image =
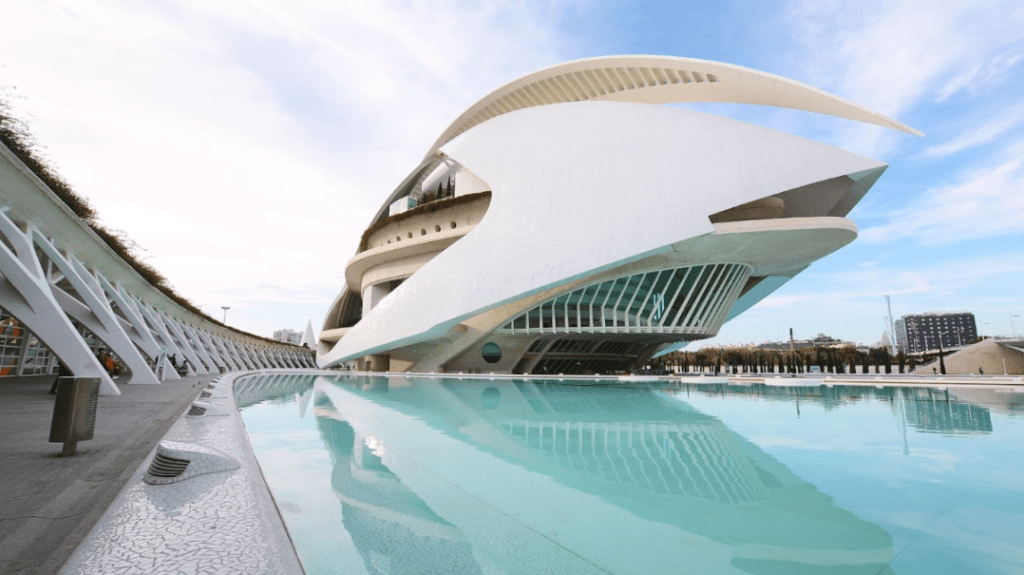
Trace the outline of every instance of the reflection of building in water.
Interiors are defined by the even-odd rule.
[[[399,573],[481,573],[468,544],[459,530],[439,516],[382,463],[380,454],[382,447],[375,438],[359,436],[347,422],[336,419],[337,413],[326,397],[320,397],[316,403],[317,424],[331,457],[333,469],[331,484],[341,502],[343,522],[364,562],[368,572],[373,575]]]
[[[387,562],[399,555],[437,546],[439,554],[466,565],[462,552],[473,555],[471,564],[486,573],[554,572],[677,573],[683,568],[695,573],[832,573],[843,569],[882,574],[893,554],[890,534],[836,506],[833,500],[715,419],[647,388],[607,386],[567,386],[554,383],[497,381],[482,385],[468,381],[392,378],[388,387],[367,393],[359,378],[317,383],[318,421],[334,461],[333,483],[343,506],[346,527],[351,530],[368,566],[386,547]]]
[[[682,384],[681,390],[717,396],[744,396],[776,401],[801,402],[821,405],[826,409],[836,409],[842,405],[864,401],[878,401],[891,404],[896,412],[897,404],[901,404],[906,415],[906,423],[923,432],[992,432],[990,408],[1007,413],[1024,413],[1024,394],[1002,392],[966,387],[953,387],[942,390],[919,387],[912,388],[906,387],[829,386],[823,385],[792,387],[769,386],[757,384],[751,385],[708,384],[694,385]]]
[[[237,404],[240,409],[260,403],[280,400],[291,399],[297,395],[301,395],[313,388],[309,376],[298,374],[290,374],[278,373],[252,376],[241,379],[235,382],[233,389]]]
[[[991,417],[988,409],[971,404],[920,398],[912,398],[904,397],[907,423],[920,431],[933,432],[993,432]]]
[[[656,493],[693,496],[726,503],[766,500],[765,484],[778,486],[779,482],[748,460],[731,437],[721,437],[730,432],[715,419],[696,417],[688,426],[678,422],[648,421],[598,421],[594,414],[617,414],[626,408],[655,416],[666,407],[665,400],[645,389],[584,390],[578,387],[550,384],[516,383],[516,389],[523,394],[534,413],[528,418],[497,421],[499,426],[532,449],[546,454],[562,466],[610,481]],[[565,419],[564,415],[586,416],[591,420]],[[557,418],[536,417],[548,413],[561,414]]]

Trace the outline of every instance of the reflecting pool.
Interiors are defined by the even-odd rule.
[[[284,375],[258,375],[236,382],[236,397],[258,460],[308,573],[422,573],[513,574],[536,573],[871,574],[1024,573],[1024,394],[1021,390],[967,387],[931,388],[730,385],[726,383],[627,383],[612,381]]]

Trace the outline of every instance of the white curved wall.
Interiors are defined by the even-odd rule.
[[[476,126],[442,147],[442,151],[490,184],[493,196],[488,212],[472,232],[424,266],[356,324],[322,360],[328,364],[438,337],[463,319],[508,301],[667,249],[670,244],[714,231],[708,215],[763,197],[827,179],[884,167],[883,163],[813,141],[728,119],[675,108],[623,102],[586,101],[529,108],[508,113]]]

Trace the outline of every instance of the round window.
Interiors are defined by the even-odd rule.
[[[496,344],[492,342],[485,343],[481,350],[482,356],[485,361],[492,364],[500,361],[502,354],[500,347]]]
[[[481,398],[481,404],[486,409],[492,409],[498,406],[501,396],[500,391],[495,387],[487,387],[482,391]]]

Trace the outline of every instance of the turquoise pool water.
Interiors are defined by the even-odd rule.
[[[725,383],[624,383],[536,380],[262,375],[236,382],[236,395],[254,450],[308,573],[400,574],[650,573],[763,574],[1024,574],[1024,392],[970,387],[926,388],[729,385]]]

